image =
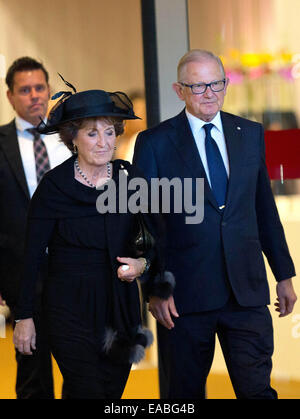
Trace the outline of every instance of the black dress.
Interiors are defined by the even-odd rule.
[[[122,221],[118,223],[120,217],[97,213],[95,204],[99,191],[84,185],[74,179],[73,157],[45,176],[32,200],[28,223],[25,259],[25,269],[20,298],[18,313],[19,318],[31,317],[34,310],[34,289],[38,273],[40,260],[46,249],[49,255],[49,274],[47,284],[45,284],[44,303],[51,349],[63,376],[66,393],[72,398],[121,398],[131,367],[130,359],[120,362],[117,350],[114,358],[103,350],[104,335],[108,324],[114,329],[119,329],[122,343],[129,337],[141,341],[140,328],[140,321],[138,289],[136,283],[121,282],[116,276],[117,265],[116,256],[130,256],[128,234],[134,223],[132,215],[123,215]],[[114,163],[114,177],[116,181],[117,168]],[[124,345],[120,353],[126,353]],[[114,238],[113,227],[117,229]]]

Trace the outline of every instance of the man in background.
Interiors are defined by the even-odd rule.
[[[15,119],[6,125],[0,127],[0,271],[0,304],[6,303],[10,309],[12,321],[16,320],[14,316],[18,295],[19,283],[22,271],[22,261],[25,238],[27,212],[30,200],[36,188],[44,173],[70,157],[70,152],[59,140],[58,135],[40,136],[34,128],[46,117],[50,93],[48,73],[42,64],[29,57],[21,57],[13,62],[7,72],[6,81],[8,87],[7,96],[9,101],[16,113]],[[39,330],[37,348],[33,356],[26,356],[16,352],[17,369],[16,392],[18,399],[54,399],[51,356],[45,333],[42,309],[42,303],[36,309],[36,324]],[[47,263],[47,255],[44,256],[41,266],[41,279],[37,292],[41,298],[42,290],[42,283],[45,278]]]

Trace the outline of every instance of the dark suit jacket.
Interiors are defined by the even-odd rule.
[[[295,275],[293,263],[290,256],[272,193],[265,163],[263,127],[259,124],[221,111],[222,122],[226,141],[230,167],[230,174],[226,207],[223,211],[219,209],[208,182],[185,112],[183,111],[177,116],[139,134],[135,147],[134,162],[148,179],[155,177],[178,178],[204,178],[204,218],[202,224],[185,224],[186,213],[165,215],[167,234],[167,243],[166,268],[174,273],[176,281],[174,297],[179,314],[217,309],[227,301],[231,288],[241,306],[255,306],[269,304],[269,292],[262,251],[266,256],[277,281],[285,279]]]
[[[0,293],[10,307],[14,307],[16,301],[20,276],[25,235],[26,218],[30,197],[24,171],[18,143],[15,122],[10,123],[0,127]]]

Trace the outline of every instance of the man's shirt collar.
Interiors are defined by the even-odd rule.
[[[208,122],[202,120],[196,117],[190,113],[186,110],[185,109],[186,115],[187,117],[193,132],[199,132],[204,125],[208,123]],[[220,112],[220,110],[216,115],[209,123],[211,123],[221,132],[223,132],[223,130]]]
[[[30,128],[34,128],[34,126],[29,122],[21,118],[20,116],[16,115],[15,120],[16,127],[18,131],[18,132],[22,133],[26,133],[27,132],[26,130]],[[44,120],[45,124],[47,122],[47,118],[45,118]]]

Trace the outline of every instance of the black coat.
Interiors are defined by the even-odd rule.
[[[15,122],[10,123],[0,127],[0,292],[3,298],[12,309],[15,306],[17,298],[22,265],[22,260],[24,247],[26,223],[26,217],[30,201],[30,197],[22,162],[17,136]]]
[[[141,347],[146,347],[151,341],[149,331],[144,331],[141,326],[140,306],[138,289],[136,281],[131,283],[120,281],[117,275],[119,264],[116,256],[137,257],[134,241],[139,228],[138,220],[142,217],[153,237],[155,245],[142,254],[151,260],[151,267],[148,273],[140,278],[152,284],[151,288],[155,290],[158,284],[158,292],[165,288],[165,279],[164,274],[163,241],[161,235],[160,216],[145,213],[119,212],[117,204],[115,213],[108,212],[104,216],[107,249],[110,261],[109,268],[111,277],[108,297],[110,313],[108,317],[105,349],[116,359],[120,360],[137,362],[142,354]],[[41,257],[45,252],[47,246],[51,246],[52,233],[50,229],[45,238],[40,230],[44,224],[39,221],[44,220],[53,227],[64,220],[76,219],[99,216],[96,202],[101,193],[96,189],[89,189],[79,195],[77,187],[79,182],[74,179],[74,165],[75,155],[57,167],[45,174],[31,200],[28,216],[25,251],[24,256],[24,269],[17,312],[17,318],[22,319],[33,317],[35,302],[35,295],[34,291],[37,281]],[[139,175],[128,162],[118,160],[113,162],[114,179],[109,184],[116,185],[117,198],[119,195],[118,173],[127,171],[128,182]],[[36,242],[35,238],[43,235],[43,239]],[[128,198],[135,192],[128,190]],[[51,281],[51,273],[48,280]]]

